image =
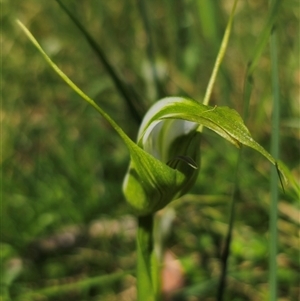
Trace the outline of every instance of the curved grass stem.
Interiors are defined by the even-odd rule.
[[[130,151],[137,148],[136,144],[134,143],[109,115],[102,109],[89,97],[73,83],[70,79],[50,58],[45,52],[35,38],[22,22],[16,19],[17,24],[19,25],[26,35],[41,54],[50,66],[62,79],[66,84],[84,100],[90,105],[106,119],[127,145]]]

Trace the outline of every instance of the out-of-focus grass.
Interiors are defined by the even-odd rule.
[[[134,239],[130,231],[134,225],[124,226],[122,216],[128,214],[121,191],[121,182],[129,160],[126,148],[108,125],[61,82],[14,25],[14,19],[18,17],[27,24],[46,50],[66,73],[89,95],[95,99],[124,129],[134,139],[137,127],[129,112],[97,58],[55,2],[28,1],[2,1],[3,44],[2,49],[2,162],[2,195],[1,254],[4,265],[3,273],[10,285],[9,289],[12,299],[24,292],[130,269],[134,267]],[[237,150],[206,130],[202,145],[202,170],[193,192],[201,195],[195,200],[183,200],[183,205],[176,203],[176,217],[171,235],[166,244],[178,257],[185,270],[186,285],[179,293],[185,301],[194,296],[202,300],[209,300],[214,297],[220,269],[220,257],[228,220],[228,197],[232,189]],[[166,95],[187,94],[202,101],[231,6],[228,1],[211,2],[205,1],[167,1],[153,1],[147,5],[159,78]],[[228,286],[225,300],[268,300],[268,227],[270,198],[269,185],[270,165],[261,157],[250,150],[245,150],[240,178],[240,187],[233,240],[228,272]],[[155,88],[146,52],[147,39],[137,5],[134,1],[121,2],[113,0],[108,2],[73,2],[68,4],[101,45],[117,70],[127,82],[135,88],[147,107],[152,103]],[[279,77],[281,92],[281,158],[289,168],[294,178],[299,180],[299,45],[297,1],[289,0],[282,3],[276,26],[279,44]],[[240,1],[229,46],[212,97],[212,105],[229,105],[242,113],[243,107],[243,87],[246,68],[268,12],[267,2]],[[299,209],[298,197],[291,187],[286,187],[286,194],[279,194],[278,297],[282,300],[296,300],[298,295],[299,241],[297,230],[299,226]],[[250,103],[248,125],[253,135],[267,150],[270,146],[272,108],[269,48],[266,48],[253,75],[253,91]],[[119,300],[135,294],[130,290],[134,285],[134,279],[130,275],[124,280],[119,280],[98,288],[92,287],[67,293],[68,300]],[[107,219],[115,221],[105,229],[119,229],[115,232],[102,231]],[[65,295],[48,300],[66,300]],[[210,202],[212,196],[216,196],[217,202]]]

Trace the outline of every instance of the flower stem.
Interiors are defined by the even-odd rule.
[[[160,289],[159,288],[159,272],[158,263],[154,248],[154,240],[153,236],[154,222],[154,215],[150,213],[150,215],[138,217],[137,249],[137,298],[138,301],[157,301],[160,299],[159,296]]]

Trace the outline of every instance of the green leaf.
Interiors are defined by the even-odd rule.
[[[283,173],[281,168],[273,157],[259,144],[254,140],[239,114],[234,110],[227,107],[214,107],[203,105],[192,99],[183,97],[169,97],[161,100],[152,106],[146,115],[142,123],[138,137],[138,145],[145,145],[150,133],[161,120],[172,119],[180,119],[204,125],[206,127],[212,130],[238,147],[245,145],[254,149],[263,155]]]

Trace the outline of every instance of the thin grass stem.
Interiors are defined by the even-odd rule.
[[[236,165],[234,183],[231,199],[229,211],[229,223],[224,246],[223,252],[221,255],[221,271],[217,293],[216,297],[217,301],[222,301],[223,299],[226,286],[226,278],[228,267],[228,260],[230,253],[230,249],[232,238],[232,234],[234,225],[235,215],[235,208],[237,197],[239,190],[239,173],[242,156],[242,148],[238,153],[238,157]]]
[[[269,248],[270,252],[269,261],[269,285],[270,301],[274,301],[277,300],[277,251],[278,232],[277,228],[278,210],[278,197],[279,193],[277,184],[278,180],[277,171],[275,167],[272,167],[271,174],[270,188],[271,190],[270,218],[269,223]],[[273,30],[270,39],[271,72],[272,84],[273,107],[272,122],[271,149],[270,151],[274,158],[277,159],[279,158],[279,131],[280,109],[280,99],[278,70],[278,66],[277,41],[277,36],[276,31]]]
[[[234,5],[233,5],[229,20],[226,27],[225,31],[220,48],[216,61],[214,66],[213,71],[208,84],[203,102],[204,105],[208,105],[217,74],[225,54],[227,48],[230,35],[231,32],[234,15],[238,0],[235,0]]]
[[[147,54],[149,61],[150,64],[153,81],[155,85],[156,90],[156,94],[155,97],[160,99],[163,95],[161,87],[159,82],[158,73],[156,66],[154,51],[154,45],[151,32],[149,19],[147,11],[147,1],[143,0],[138,0],[139,8],[144,28],[148,39],[147,48]]]
[[[138,99],[136,91],[131,87],[129,88],[124,81],[118,74],[114,68],[105,54],[103,50],[100,46],[95,40],[88,32],[85,28],[74,15],[60,0],[56,0],[62,9],[68,16],[79,30],[90,46],[94,51],[98,57],[108,73],[121,97],[124,99],[133,116],[138,123],[141,122],[144,109],[140,107],[143,105]]]

